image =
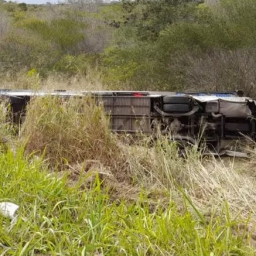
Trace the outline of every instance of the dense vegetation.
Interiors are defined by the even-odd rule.
[[[255,48],[256,34],[255,29],[256,21],[254,17],[256,5],[254,0],[220,0],[211,5],[200,1],[187,0],[182,1],[170,0],[160,0],[154,1],[139,0],[135,1],[124,1],[110,4],[78,2],[70,2],[66,4],[40,6],[0,2],[0,68],[2,76],[10,77],[38,75],[42,79],[55,75],[74,77],[86,77],[92,71],[101,74],[101,79],[107,88],[153,90],[151,89],[164,90],[216,90],[243,89],[248,93],[253,93],[255,85]]]
[[[0,255],[188,255],[255,255],[256,232],[255,150],[251,150],[251,159],[241,160],[225,158],[202,157],[196,146],[188,150],[186,159],[179,157],[176,145],[161,137],[154,145],[147,136],[135,142],[127,136],[116,136],[109,131],[107,119],[100,106],[96,106],[91,99],[78,100],[71,98],[63,103],[58,99],[46,97],[32,100],[28,107],[26,120],[21,127],[13,126],[9,121],[8,103],[0,104],[0,202],[9,201],[19,205],[17,222],[13,223],[0,214]],[[255,95],[255,82],[256,0],[224,0],[208,2],[185,0],[145,0],[114,2],[109,4],[76,1],[55,5],[31,5],[0,1],[0,77],[3,88],[86,89],[194,90],[217,90],[244,89],[247,94]]]

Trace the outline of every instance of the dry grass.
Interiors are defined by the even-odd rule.
[[[101,82],[101,78],[99,74],[89,73],[86,77],[84,76],[79,76],[79,75],[71,77],[59,76],[61,75],[55,76],[57,75],[50,76],[43,80],[42,80],[40,88],[44,90],[53,90],[51,89],[57,90],[61,90],[59,89],[66,90],[86,90],[93,91],[108,90],[108,88]]]
[[[118,146],[108,128],[108,120],[105,116],[100,106],[96,106],[93,99],[87,98],[80,99],[76,98],[43,97],[41,98],[32,99],[28,108],[26,120],[21,131],[21,139],[26,141],[26,150],[31,153],[33,152],[44,153],[46,158],[54,166],[58,165],[63,166],[64,162],[70,165],[93,159],[104,163],[105,166],[113,165],[113,159],[118,158]]]
[[[40,74],[35,70],[27,72],[26,70],[21,70],[19,73],[14,75],[10,73],[6,73],[1,76],[1,88],[6,89],[20,89],[49,90],[47,91],[54,90],[98,90],[108,90],[109,88],[102,83],[100,73],[98,72],[88,70],[86,76],[84,75],[69,76],[62,74],[55,74],[49,75],[45,78],[41,78]]]
[[[12,116],[10,112],[9,100],[2,96],[0,99],[0,147],[6,148],[7,144],[11,145],[15,136],[17,131],[16,127],[12,125]]]
[[[207,216],[213,211],[217,212],[221,211],[223,204],[228,203],[230,210],[230,214],[234,217],[241,214],[245,218],[251,217],[252,222],[256,224],[256,194],[255,190],[256,182],[256,177],[251,167],[248,171],[248,165],[253,166],[253,160],[256,155],[252,156],[251,164],[248,160],[229,158],[223,158],[219,159],[214,157],[202,158],[198,152],[194,149],[189,150],[187,159],[180,158],[174,145],[169,145],[168,147],[160,148],[158,146],[151,148],[129,146],[128,151],[128,159],[131,170],[133,170],[132,174],[140,185],[145,188],[149,188],[150,193],[155,190],[156,194],[161,190],[171,191],[171,194],[175,202],[182,202],[182,195],[186,194],[197,208]]]

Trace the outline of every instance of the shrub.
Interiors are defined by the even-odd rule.
[[[193,91],[233,91],[239,89],[243,90],[245,94],[254,97],[256,96],[255,91],[255,86],[256,73],[254,68],[256,63],[255,61],[256,51],[252,49],[240,49],[231,51],[227,51],[219,49],[215,49],[210,53],[201,54],[199,59],[197,54],[188,52],[180,55],[176,54],[175,58],[175,62],[172,67],[176,71],[183,69],[183,80],[184,90]]]

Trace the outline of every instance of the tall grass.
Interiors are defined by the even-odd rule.
[[[3,74],[0,74],[1,82],[1,88],[8,89],[36,89],[36,90],[40,89],[49,91],[52,90],[86,90],[91,91],[96,90],[100,91],[101,90],[106,90],[111,89],[102,83],[102,79],[99,71],[88,70],[87,74],[83,75],[77,74],[78,75],[68,76],[69,75],[55,73],[47,75],[47,77],[42,77],[40,73],[39,73],[33,68],[30,72],[25,69],[15,74],[7,72]]]
[[[81,99],[75,98],[66,99],[45,97],[32,100],[28,108],[27,117],[21,133],[21,138],[26,144],[26,152],[31,153],[40,153],[53,166],[62,170],[68,167],[72,177],[81,173],[87,174],[91,171],[104,174],[102,178],[114,197],[136,199],[142,187],[152,198],[160,194],[160,200],[164,199],[166,191],[171,191],[173,197],[178,203],[183,200],[182,190],[190,197],[196,207],[206,215],[214,211],[219,211],[224,202],[228,202],[233,218],[238,212],[245,218],[251,216],[252,223],[256,218],[256,197],[255,188],[256,182],[255,177],[241,169],[241,164],[237,165],[233,158],[226,162],[222,159],[211,158],[202,158],[196,147],[188,150],[186,159],[179,157],[176,145],[169,142],[168,138],[162,138],[153,146],[149,146],[145,138],[146,144],[128,145],[123,143],[109,131],[109,121],[100,105],[95,105],[94,99],[86,98]]]
[[[51,164],[58,165],[68,164],[70,165],[84,162],[87,160],[97,160],[104,163],[106,166],[113,165],[113,161],[117,161],[119,156],[118,146],[108,127],[109,122],[104,113],[101,106],[97,106],[92,98],[87,98],[49,97],[33,98],[27,111],[26,120],[21,131],[21,136],[26,142],[26,150],[31,153],[33,152],[44,153],[45,157]]]
[[[13,147],[12,143],[17,133],[17,127],[15,127],[12,123],[13,116],[10,110],[10,103],[8,99],[3,96],[1,96],[0,99],[0,146],[2,149],[2,151],[5,147],[5,149],[9,146]]]
[[[250,232],[236,232],[238,221],[230,216],[228,207],[224,204],[220,207],[224,210],[215,217],[213,213],[208,222],[202,223],[187,210],[180,211],[175,202],[169,197],[169,204],[164,207],[160,204],[156,204],[154,208],[148,203],[143,192],[137,202],[129,203],[125,201],[113,202],[105,192],[101,190],[101,183],[98,177],[90,190],[81,190],[80,185],[85,181],[82,175],[75,186],[67,186],[67,176],[59,178],[45,170],[42,164],[42,159],[36,159],[32,156],[25,158],[23,149],[19,149],[14,155],[11,151],[0,153],[0,162],[2,175],[0,177],[0,195],[1,201],[9,201],[19,205],[17,224],[11,227],[9,220],[1,216],[0,220],[1,226],[0,249],[1,255],[132,255],[254,255],[254,251],[250,244]]]
[[[195,147],[187,151],[187,158],[180,158],[176,145],[169,142],[168,138],[161,138],[153,145],[148,142],[148,137],[129,146],[108,130],[109,121],[100,105],[96,105],[93,99],[43,97],[32,100],[28,108],[27,117],[20,133],[19,142],[24,148],[17,147],[16,150],[0,150],[0,164],[1,168],[0,183],[0,201],[9,201],[20,205],[18,222],[12,227],[9,220],[1,216],[0,220],[3,228],[0,232],[0,252],[5,255],[145,255],[254,255],[256,210],[255,177],[252,170],[248,171],[247,166],[254,168],[254,163],[243,162],[232,159],[203,158]],[[7,124],[1,121],[1,129],[5,129]]]

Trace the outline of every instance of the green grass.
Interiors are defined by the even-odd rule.
[[[228,161],[211,158],[203,158],[195,148],[188,150],[186,159],[179,157],[176,144],[171,144],[167,138],[159,138],[156,144],[150,146],[149,137],[131,144],[110,133],[108,126],[108,122],[101,108],[89,99],[82,101],[71,99],[62,102],[54,98],[42,98],[31,102],[28,108],[27,117],[17,137],[13,136],[13,128],[8,122],[0,121],[0,132],[8,139],[0,151],[0,202],[12,202],[19,205],[17,223],[13,226],[10,220],[0,215],[0,255],[154,255],[255,255],[256,251],[255,247],[256,199],[255,189],[256,181],[253,173],[255,153],[251,161],[236,163],[235,159]],[[4,114],[8,115],[8,108],[0,119],[5,120]]]
[[[250,244],[250,233],[238,231],[238,224],[244,223],[238,218],[231,218],[227,203],[223,203],[221,213],[213,213],[207,218],[200,219],[197,212],[190,210],[191,202],[185,196],[183,204],[189,207],[181,207],[174,202],[170,195],[168,205],[156,204],[152,205],[143,191],[138,201],[128,202],[124,200],[113,201],[109,196],[107,189],[103,188],[100,178],[96,177],[93,187],[89,189],[81,189],[81,184],[85,182],[85,176],[81,176],[77,183],[71,184],[66,176],[60,177],[46,169],[42,160],[32,156],[26,157],[23,150],[19,149],[16,153],[9,151],[0,153],[1,174],[0,179],[0,197],[2,202],[9,201],[20,205],[17,222],[10,230],[10,220],[0,216],[1,225],[0,236],[0,255],[254,255],[255,252]]]

